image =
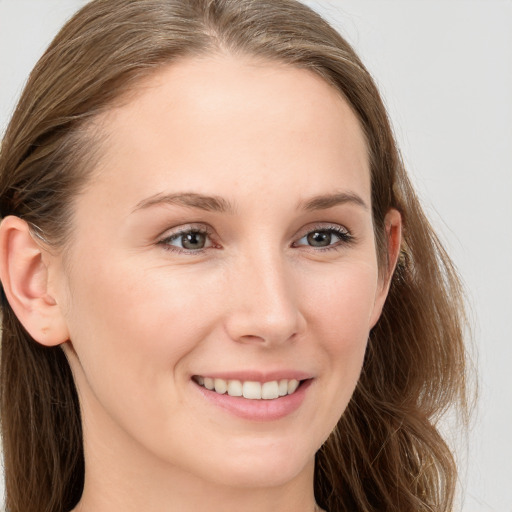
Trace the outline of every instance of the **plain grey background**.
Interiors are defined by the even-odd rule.
[[[512,0],[312,0],[307,2],[325,15],[356,48],[381,88],[407,165],[433,223],[439,230],[465,281],[472,310],[471,317],[478,356],[473,355],[480,377],[480,400],[467,444],[452,427],[450,436],[458,441],[458,457],[461,464],[460,501],[463,512],[512,512],[512,285]],[[0,139],[28,74],[48,43],[67,18],[85,2],[81,0],[0,0]]]

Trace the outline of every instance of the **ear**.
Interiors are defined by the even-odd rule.
[[[402,237],[402,224],[401,215],[396,209],[392,208],[387,213],[385,219],[385,232],[387,248],[387,266],[381,270],[379,278],[379,285],[370,324],[370,328],[374,327],[381,315],[389,290],[394,271],[399,257]]]
[[[48,292],[48,268],[44,261],[45,251],[33,237],[27,223],[18,217],[8,216],[1,221],[0,228],[0,278],[7,299],[16,316],[33,339],[46,346],[55,346],[67,341],[69,337],[68,330],[59,306],[54,299]]]

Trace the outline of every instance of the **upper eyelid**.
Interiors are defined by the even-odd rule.
[[[206,234],[210,236],[214,233],[213,229],[207,225],[201,224],[192,223],[190,224],[186,224],[173,228],[169,228],[165,230],[162,234],[158,236],[158,240],[165,240],[173,238],[191,232],[197,232]]]
[[[191,231],[208,232],[206,233],[214,232],[213,228],[207,224],[193,222],[179,225],[179,226],[168,228],[162,232],[162,236],[169,232],[174,232],[178,234]],[[336,223],[326,222],[318,222],[314,223],[308,224],[297,231],[297,237],[299,232],[306,234],[312,231],[317,230],[339,229],[350,233],[350,230],[344,225]]]
[[[326,231],[330,230],[335,231],[340,231],[344,232],[348,235],[352,235],[351,230],[345,226],[341,224],[333,223],[325,223],[319,222],[321,223],[316,223],[308,225],[298,231],[296,237],[301,238],[310,233],[314,231]]]

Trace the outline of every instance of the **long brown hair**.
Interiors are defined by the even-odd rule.
[[[466,403],[464,315],[460,284],[453,266],[423,213],[400,158],[385,109],[372,78],[347,42],[315,12],[293,0],[94,0],[77,13],[59,33],[33,71],[6,132],[0,156],[0,216],[15,215],[27,221],[50,244],[60,249],[67,243],[73,218],[73,199],[87,181],[93,166],[94,149],[98,144],[89,128],[92,120],[157,69],[181,58],[221,51],[252,55],[311,70],[337,89],[351,105],[366,134],[371,165],[373,219],[381,269],[385,268],[385,214],[391,207],[401,211],[404,227],[401,254],[382,316],[371,333],[362,374],[350,404],[316,458],[315,491],[318,504],[331,512],[358,510],[368,512],[447,512],[452,509],[456,476],[455,460],[437,428],[437,421],[451,404],[464,411]],[[45,348],[36,343],[21,326],[2,292],[3,323],[0,394],[8,512],[66,512],[80,500],[84,477],[84,464],[80,409],[71,371],[61,348]]]

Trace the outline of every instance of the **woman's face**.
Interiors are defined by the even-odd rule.
[[[51,275],[57,301],[63,310],[71,341],[65,348],[75,376],[82,404],[86,450],[109,452],[112,458],[131,465],[152,461],[203,479],[239,485],[278,485],[311,470],[315,454],[347,406],[359,376],[369,332],[379,316],[387,288],[379,277],[372,220],[369,167],[364,137],[355,116],[339,94],[311,72],[273,63],[224,56],[182,61],[163,70],[144,83],[137,95],[104,116],[99,124],[104,138],[101,162],[86,190],[76,200],[71,247]]]

